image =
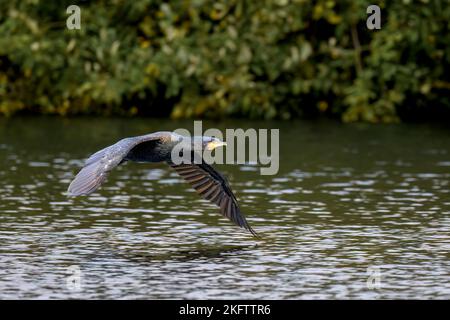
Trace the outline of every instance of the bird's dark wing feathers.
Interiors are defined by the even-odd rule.
[[[68,187],[68,194],[71,196],[86,195],[93,192],[106,180],[108,173],[122,162],[123,162],[128,153],[136,146],[144,142],[157,140],[165,138],[165,136],[157,133],[147,135],[122,139],[115,144],[105,148],[93,154],[86,160],[85,165]]]
[[[244,228],[256,236],[255,231],[250,226],[246,220],[245,216],[241,212],[235,196],[232,191],[225,177],[222,175],[212,167],[204,162],[200,164],[181,164],[177,165],[169,162],[169,165],[194,188],[201,197],[214,203],[220,207],[221,214],[226,217],[239,226]]]

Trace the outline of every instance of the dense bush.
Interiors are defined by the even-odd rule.
[[[174,117],[217,117],[233,115],[255,118],[290,118],[306,115],[324,114],[341,117],[345,121],[390,122],[416,114],[449,114],[450,72],[450,7],[447,1],[428,0],[370,1],[246,0],[198,0],[165,2],[156,0],[112,1],[84,1],[0,0],[0,114],[9,115],[18,111],[65,115],[86,113],[170,115]],[[366,7],[376,2],[382,9],[382,30],[371,31],[366,28]],[[66,7],[75,3],[81,7],[81,30],[67,30],[66,25]]]

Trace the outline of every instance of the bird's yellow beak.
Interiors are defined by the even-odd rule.
[[[218,147],[225,146],[227,145],[226,142],[218,141],[212,141],[207,144],[206,149],[209,151],[211,151]]]

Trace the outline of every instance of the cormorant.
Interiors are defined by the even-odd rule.
[[[212,150],[227,144],[214,137],[203,136],[191,138],[179,135],[173,132],[163,131],[140,136],[125,138],[112,145],[93,154],[87,159],[84,166],[68,187],[68,196],[87,195],[95,191],[105,180],[109,172],[117,166],[127,161],[144,162],[166,162],[197,191],[200,196],[214,203],[220,207],[220,213],[239,226],[244,228],[256,236],[255,232],[250,226],[241,212],[237,200],[230,187],[225,177],[200,158],[201,161],[177,164],[171,160],[172,151],[175,146],[181,143],[182,149],[191,152],[191,157],[198,156],[198,146],[202,149]]]

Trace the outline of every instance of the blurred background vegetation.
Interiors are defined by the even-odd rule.
[[[369,1],[247,0],[190,0],[167,3],[157,0],[111,1],[88,1],[0,0],[0,116],[21,113],[71,115],[85,114],[170,116],[174,118],[193,117],[219,118],[232,116],[269,119],[324,116],[338,118],[344,121],[392,122],[425,119],[450,120],[450,32],[450,7],[448,1],[428,0]],[[381,6],[382,20],[381,30],[368,30],[366,26],[367,8],[371,3]],[[81,7],[81,30],[67,30],[67,7],[73,3]]]

